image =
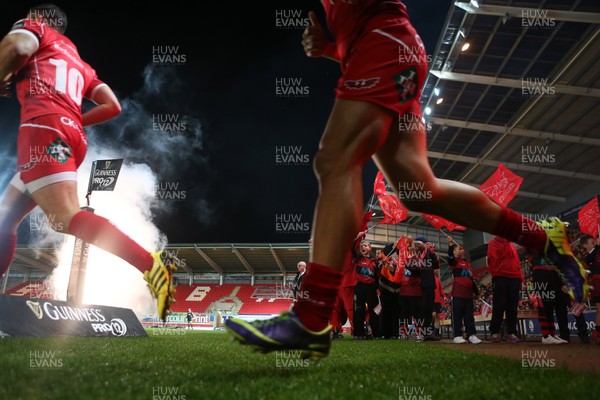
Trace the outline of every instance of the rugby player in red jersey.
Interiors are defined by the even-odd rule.
[[[564,224],[556,218],[546,222],[544,228],[509,209],[497,204],[476,188],[461,183],[435,178],[428,162],[425,127],[422,121],[420,96],[428,71],[427,58],[422,41],[410,22],[405,5],[399,0],[323,0],[327,27],[336,41],[332,43],[313,12],[309,13],[310,24],[304,31],[302,44],[308,57],[328,57],[340,63],[341,75],[335,90],[336,97],[313,165],[319,182],[319,196],[316,203],[312,235],[313,247],[302,289],[308,294],[306,299],[296,302],[292,310],[270,320],[249,322],[233,318],[227,321],[227,327],[237,340],[266,352],[285,349],[298,349],[307,357],[318,358],[329,354],[330,344],[328,323],[342,277],[342,270],[347,251],[358,231],[363,210],[362,170],[371,157],[394,188],[419,186],[421,191],[428,193],[429,201],[422,201],[419,196],[403,196],[404,205],[411,210],[438,215],[465,226],[506,238],[546,257],[561,270],[571,286],[571,295],[580,303],[587,295],[585,272],[568,247]]]
[[[14,256],[17,236],[17,228],[26,215],[38,205],[53,222],[52,228],[59,232],[70,234],[120,257],[142,272],[152,294],[157,300],[159,318],[165,319],[173,299],[172,274],[175,266],[170,262],[162,263],[160,252],[149,253],[105,218],[81,209],[77,196],[77,170],[86,155],[87,141],[83,127],[101,123],[120,115],[121,108],[118,100],[109,86],[98,78],[94,69],[80,58],[76,46],[64,35],[67,25],[67,17],[63,10],[52,4],[44,4],[30,9],[25,19],[17,21],[0,43],[0,94],[10,95],[10,83],[15,83],[17,96],[21,106],[20,123],[17,142],[17,171],[0,200],[0,276],[7,270]],[[96,105],[82,114],[82,102],[85,97]]]

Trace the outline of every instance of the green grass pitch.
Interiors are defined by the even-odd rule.
[[[289,400],[334,399],[344,400],[357,399],[449,400],[454,399],[591,399],[599,390],[598,376],[588,373],[574,373],[562,368],[523,368],[520,360],[512,361],[494,357],[463,352],[449,347],[406,341],[354,341],[349,338],[334,341],[331,354],[319,362],[309,362],[297,358],[293,352],[260,354],[231,340],[226,332],[149,329],[149,337],[131,338],[7,338],[0,340],[0,399],[114,400],[277,399]]]

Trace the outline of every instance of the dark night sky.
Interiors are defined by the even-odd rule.
[[[187,3],[173,1],[161,7],[139,6],[117,9],[99,7],[81,2],[55,2],[66,11],[69,18],[67,34],[78,47],[81,57],[95,68],[100,78],[109,84],[121,100],[131,99],[143,104],[149,115],[141,118],[144,129],[151,128],[153,114],[180,115],[190,126],[199,126],[195,136],[188,131],[179,134],[188,136],[189,146],[178,145],[146,149],[148,135],[139,135],[139,125],[133,125],[128,119],[131,114],[125,112],[110,124],[87,132],[91,143],[108,143],[117,141],[114,131],[119,127],[118,146],[123,149],[135,149],[125,160],[148,163],[162,181],[176,183],[187,192],[186,200],[173,203],[170,212],[157,210],[155,222],[172,243],[257,242],[306,242],[309,232],[278,233],[275,228],[276,215],[294,215],[310,223],[317,194],[317,185],[310,162],[299,165],[277,165],[275,157],[277,147],[301,146],[300,153],[312,160],[334,99],[333,89],[339,76],[339,65],[326,59],[310,59],[305,56],[300,44],[302,29],[279,29],[275,26],[276,10],[298,10],[305,19],[308,10],[315,10],[323,22],[324,16],[320,2],[311,0],[250,2],[244,1],[199,3],[200,12],[192,11]],[[433,53],[450,5],[449,0],[406,0],[406,4],[413,23],[425,43],[428,55]],[[2,99],[0,105],[0,165],[4,172],[14,167],[14,150],[18,119],[18,102]],[[186,55],[184,65],[151,67],[154,46],[178,46],[178,55]],[[301,86],[308,86],[308,96],[284,98],[275,96],[275,80],[280,78],[302,79]],[[38,2],[19,2],[20,4],[5,5],[0,20],[0,30],[7,32],[14,21],[23,17],[27,6]],[[375,168],[371,162],[365,170],[366,198],[370,197]],[[151,76],[160,90],[141,90]],[[24,242],[26,234],[20,231],[20,240]]]

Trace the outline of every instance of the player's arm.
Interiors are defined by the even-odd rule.
[[[13,74],[25,66],[29,59],[37,50],[39,46],[38,40],[31,34],[16,32],[6,35],[0,42],[0,94],[6,95]]]
[[[121,106],[116,96],[107,84],[103,84],[96,87],[89,98],[92,101],[97,105],[81,115],[83,126],[89,126],[105,122],[119,115],[121,111]]]
[[[310,10],[309,15],[310,25],[305,28],[302,38],[302,44],[305,52],[308,57],[325,57],[337,62],[340,62],[335,43],[329,41],[325,32],[319,22],[314,12]]]

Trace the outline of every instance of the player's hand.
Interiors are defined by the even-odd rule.
[[[1,81],[0,82],[0,96],[8,98],[12,97],[12,93],[10,89],[11,89],[12,77],[13,74],[9,74]]]
[[[331,44],[327,39],[325,32],[317,19],[316,14],[311,10],[308,15],[309,17],[310,25],[305,28],[302,37],[302,45],[305,52],[308,57],[320,57],[325,55],[327,49]]]

